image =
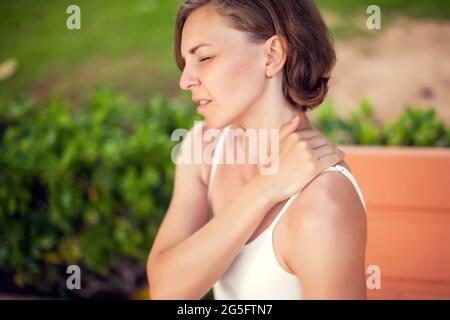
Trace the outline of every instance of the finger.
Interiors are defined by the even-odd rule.
[[[328,155],[334,154],[338,155],[340,154],[336,151],[338,150],[332,146],[327,145],[320,148],[315,149],[311,151],[312,153],[313,158],[319,160],[319,159]]]
[[[279,139],[281,140],[290,134],[296,131],[298,128],[301,122],[301,119],[299,115],[296,115],[295,117],[291,119],[291,121],[287,123],[280,128],[279,135]]]
[[[317,136],[317,137],[306,140],[304,140],[312,150],[324,147],[335,147],[335,145],[328,140],[323,136]]]
[[[279,147],[280,145],[280,141],[284,140],[286,137],[295,132],[296,132],[300,124],[301,120],[300,116],[298,114],[292,118],[289,122],[285,124],[279,129],[278,133],[278,137],[271,137],[270,143],[267,147],[267,153],[270,159],[271,156],[272,158],[272,144],[274,143],[278,144]],[[276,141],[276,138],[278,138],[278,141]]]
[[[317,159],[317,160],[319,167],[325,169],[329,167],[337,164],[343,160],[342,156],[338,153],[336,152],[332,152],[328,151],[328,153],[324,153],[320,155]]]
[[[331,147],[336,149],[334,144],[330,143],[323,135],[319,135],[307,140],[300,139],[298,136],[298,132],[294,132],[284,139],[283,144],[283,149],[288,150],[295,145],[303,150],[310,149],[313,151],[316,149],[323,147]]]
[[[316,129],[308,129],[304,130],[296,132],[296,133],[301,140],[306,140],[317,137],[321,136],[324,137],[324,136],[321,132]]]

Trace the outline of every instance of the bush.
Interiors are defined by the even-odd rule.
[[[148,253],[169,203],[173,187],[174,165],[170,159],[172,148],[179,142],[170,140],[171,133],[177,128],[190,128],[197,118],[194,108],[183,107],[181,103],[155,96],[149,103],[137,104],[107,89],[97,92],[85,109],[73,111],[61,101],[53,100],[41,105],[26,97],[20,97],[9,104],[0,104],[0,285],[3,290],[38,293],[61,297],[81,297],[85,298],[128,297],[146,282],[145,266]],[[336,143],[361,144],[436,146],[450,146],[450,131],[437,119],[434,111],[408,107],[403,115],[394,121],[382,124],[375,119],[372,105],[364,100],[358,109],[346,119],[339,118],[329,102],[318,108],[315,126]],[[73,264],[80,266],[82,273],[82,290],[66,290],[66,267]],[[212,300],[212,290],[203,298]]]
[[[169,202],[173,184],[174,166],[170,158],[172,148],[177,142],[170,141],[170,135],[175,128],[190,128],[195,118],[194,108],[187,108],[157,96],[149,103],[138,105],[105,88],[96,93],[85,110],[73,111],[61,101],[53,100],[41,106],[30,99],[22,97],[9,104],[0,106],[0,274],[4,288],[12,287],[28,292],[64,297],[127,297],[145,282],[145,262],[155,235]],[[82,273],[82,290],[66,290],[66,267],[72,264],[80,266]]]
[[[450,147],[450,127],[446,128],[444,123],[436,117],[436,113],[434,109],[425,109],[418,107],[406,106],[403,113],[395,120],[382,123],[375,117],[372,104],[368,100],[363,100],[357,110],[350,113],[346,120],[338,116],[333,106],[329,101],[325,103],[319,108],[313,122],[316,128],[322,132],[332,141],[337,144],[370,145],[401,146],[444,147]]]

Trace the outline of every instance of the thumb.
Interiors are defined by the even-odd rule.
[[[285,137],[291,133],[296,131],[298,128],[300,124],[301,120],[300,116],[298,114],[287,123],[283,125],[280,129],[279,135],[279,139],[281,140]]]
[[[293,117],[290,121],[283,125],[279,130],[278,142],[277,143],[283,139],[291,133],[296,131],[297,130],[299,126],[301,121],[301,117],[297,114],[297,115]],[[275,141],[271,141],[273,142],[268,146],[268,154],[269,162],[262,165],[260,167],[264,167],[271,163],[275,155],[272,155],[272,143]],[[265,160],[263,162],[267,160],[265,158]]]

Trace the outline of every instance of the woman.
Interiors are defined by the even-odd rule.
[[[344,154],[311,126],[305,113],[320,104],[326,95],[328,77],[336,58],[327,29],[314,3],[309,0],[239,0],[188,0],[183,3],[177,15],[174,46],[177,63],[181,71],[180,88],[191,91],[193,100],[199,104],[197,112],[204,116],[204,123],[193,127],[184,141],[181,153],[189,149],[193,137],[210,129],[222,129],[219,141],[214,144],[214,160],[212,164],[177,163],[174,190],[169,208],[157,235],[148,259],[147,268],[151,299],[201,299],[213,286],[215,299],[366,299],[364,262],[366,239],[365,205],[360,190],[343,159]],[[229,146],[229,135],[234,129],[251,130],[279,129],[279,153],[269,149],[270,164],[278,162],[276,174],[261,174],[267,163],[219,164],[219,158]],[[238,149],[247,155],[261,151],[247,145],[241,134]]]

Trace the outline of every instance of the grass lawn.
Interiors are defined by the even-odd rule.
[[[17,58],[18,64],[16,72],[12,77],[0,82],[0,99],[4,101],[9,99],[19,91],[26,91],[39,98],[46,98],[50,95],[64,97],[79,102],[87,98],[92,89],[100,85],[111,85],[139,98],[146,98],[154,91],[162,91],[172,95],[179,95],[178,80],[179,72],[174,63],[172,51],[172,36],[175,14],[180,1],[170,0],[81,0],[77,1],[67,0],[12,0],[0,2],[0,10],[2,17],[0,24],[0,62],[10,58]],[[337,38],[350,35],[366,33],[360,26],[355,26],[348,17],[366,15],[365,10],[369,4],[377,4],[381,7],[382,19],[389,19],[396,13],[415,17],[450,18],[450,2],[438,0],[423,1],[401,0],[345,0],[317,0],[318,4],[323,8],[341,18],[336,24],[329,27]],[[81,9],[81,30],[67,30],[66,25],[67,14],[66,9],[69,4],[78,4]]]
[[[83,94],[100,84],[109,84],[125,88],[133,93],[139,93],[166,88],[178,73],[171,54],[173,20],[177,5],[176,1],[158,0],[119,0],[97,1],[88,0],[80,1],[58,0],[35,1],[16,0],[0,2],[0,10],[2,17],[0,24],[0,61],[13,57],[19,61],[16,75],[0,84],[0,98],[6,98],[20,90],[27,90],[38,96],[47,96],[49,88],[56,95],[72,95]],[[66,28],[67,6],[76,3],[81,7],[81,30],[70,30]]]

